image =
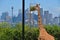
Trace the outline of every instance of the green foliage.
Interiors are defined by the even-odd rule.
[[[55,25],[49,26],[51,25],[48,25],[45,27],[48,33],[55,37],[56,40],[60,40],[60,26]]]
[[[0,23],[0,40],[22,40],[22,27],[21,23],[16,24],[15,27],[13,27],[8,23],[4,23],[6,22],[2,23],[4,24]],[[25,32],[25,36],[24,34],[25,38],[25,40],[37,40],[39,33],[38,27],[31,27],[31,28],[27,25],[25,25],[25,30],[24,28]],[[56,40],[60,40],[60,27],[56,25],[51,25],[53,26],[49,25],[46,25],[45,28],[49,34],[50,34],[55,37]],[[7,26],[2,26],[5,25]]]
[[[35,11],[36,9],[34,6],[30,6],[30,11]]]

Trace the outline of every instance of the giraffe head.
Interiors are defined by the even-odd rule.
[[[35,9],[38,10],[40,9],[40,4],[36,4]]]

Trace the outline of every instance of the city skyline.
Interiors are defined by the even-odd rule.
[[[50,11],[43,11],[43,8],[39,8],[41,9],[40,14],[41,12],[42,22],[43,24],[47,24],[51,25],[55,24],[60,25],[60,16],[58,17],[53,17],[55,18],[51,17],[54,16],[48,12]],[[4,22],[2,21],[7,22],[12,23],[10,22],[15,23],[22,22],[22,14],[19,9],[18,14],[17,16],[12,16],[14,17],[10,16],[9,17],[9,12],[3,12],[1,16],[0,22]],[[34,14],[34,11],[31,15],[31,18],[33,18],[33,21],[32,19],[29,21],[34,22],[34,24],[37,24],[38,19],[38,15]],[[24,18],[25,22],[26,23],[27,23],[29,18],[30,18],[29,13],[29,9],[26,9],[25,12],[25,20]],[[43,14],[44,12],[44,16]],[[12,22],[12,20],[13,20],[13,21]]]
[[[22,9],[22,0],[0,0],[0,16],[2,12],[4,12],[8,11],[10,16],[12,14],[11,11],[11,7],[13,6],[14,7],[13,12],[14,10],[14,15],[17,15],[18,10],[21,9]]]

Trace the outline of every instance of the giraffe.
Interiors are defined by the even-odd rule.
[[[38,40],[55,40],[53,36],[47,33],[47,32],[44,27],[42,23],[42,19],[40,15],[40,8],[39,4],[36,4],[36,6],[34,6],[35,8],[34,12],[36,10],[38,13],[38,22],[39,34]]]

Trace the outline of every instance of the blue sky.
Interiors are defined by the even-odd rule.
[[[29,4],[32,3],[37,4],[35,3],[40,3],[41,8],[43,8],[43,10],[49,10],[49,12],[53,14],[53,17],[56,16],[60,15],[60,0],[26,0],[26,2],[25,0],[26,4],[25,8],[29,7]]]
[[[40,3],[40,5],[43,9],[44,10],[50,10],[48,11],[54,15],[52,16],[58,16],[60,13],[60,0],[25,0],[25,9],[29,8],[31,2],[32,3],[36,3],[34,4],[39,3]],[[14,6],[14,15],[17,15],[18,11],[18,10],[22,8],[22,0],[0,0],[0,16],[2,12],[8,11],[11,16],[11,6]]]

